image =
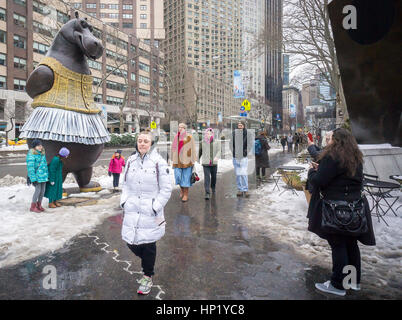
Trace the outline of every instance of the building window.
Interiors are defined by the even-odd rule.
[[[23,58],[15,57],[14,58],[14,68],[23,69],[21,70],[26,70],[26,68],[27,60]]]
[[[132,19],[133,17],[133,15],[131,14],[123,14],[123,19]]]
[[[21,79],[14,79],[14,90],[21,91],[25,91],[26,85],[26,81]]]
[[[80,4],[82,3],[75,3],[73,4],[74,8],[79,9],[80,9],[82,5]]]
[[[132,10],[133,8],[133,6],[128,4],[123,4],[123,10]]]
[[[1,30],[0,31],[0,42],[2,43],[6,43],[7,35],[6,37],[6,32]]]
[[[87,61],[90,68],[96,69],[97,70],[101,70],[102,68],[102,64],[96,61],[95,61],[88,59]]]
[[[14,35],[14,46],[19,48],[26,49],[26,38],[18,35]]]
[[[140,28],[142,29],[146,29],[147,28],[147,24],[145,23],[140,23]]]
[[[87,9],[96,9],[96,3],[87,3],[86,6]]]
[[[122,105],[123,101],[123,99],[121,98],[109,96],[106,96],[106,103],[112,105]]]
[[[0,65],[6,66],[7,61],[6,56],[5,54],[0,53]]]
[[[147,10],[147,6],[145,5],[141,5],[140,8],[141,11],[146,11]]]
[[[26,17],[18,14],[13,13],[15,14],[13,16],[14,20],[14,24],[20,26],[24,28],[26,27]]]
[[[2,76],[0,76],[0,88],[2,89],[6,89],[6,77]]]
[[[131,80],[134,81],[136,80],[136,76],[135,73],[131,73]]]
[[[33,51],[37,53],[44,54],[46,54],[49,49],[49,46],[36,42],[34,42],[33,45]]]
[[[0,20],[5,21],[6,21],[6,10],[2,8],[0,8]]]
[[[140,96],[149,97],[150,95],[150,91],[148,90],[143,89],[139,88],[139,94]]]
[[[67,14],[63,13],[59,11],[57,11],[57,21],[64,24],[68,22],[70,20]]]
[[[139,62],[139,69],[144,71],[149,72],[150,70],[150,69],[149,65],[145,64],[141,62]]]
[[[146,77],[140,75],[139,77],[139,81],[140,83],[149,85],[150,83],[150,79],[147,77]]]
[[[123,28],[125,28],[132,29],[133,27],[133,23],[129,23],[123,22]]]
[[[109,9],[113,9],[118,10],[118,6],[120,5],[117,4],[109,4]]]
[[[14,3],[24,6],[26,6],[26,0],[14,0]]]
[[[147,14],[140,14],[140,19],[147,19]]]
[[[109,18],[111,18],[118,19],[119,15],[118,13],[109,13]]]

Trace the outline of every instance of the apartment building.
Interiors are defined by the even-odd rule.
[[[199,119],[215,122],[218,117],[219,112],[223,112],[223,117],[239,114],[241,102],[231,98],[233,95],[233,76],[234,70],[241,70],[243,53],[241,20],[242,8],[242,0],[164,0],[164,20],[166,32],[166,40],[162,42],[162,49],[166,55],[165,65],[167,85],[166,100],[167,106],[178,106],[190,114],[196,114]],[[212,96],[203,96],[210,94],[209,84],[214,83],[215,90]],[[227,90],[230,85],[232,95]]]
[[[242,29],[243,27],[242,33],[243,37],[242,42],[244,55],[242,68],[243,74],[243,82],[247,96],[247,98],[255,98],[259,100],[265,97],[265,66],[266,62],[265,47],[261,45],[261,39],[264,35],[265,11],[265,0],[243,0]]]
[[[156,48],[148,45],[134,36],[127,34],[83,12],[79,12],[81,17],[87,17],[88,21],[93,27],[93,32],[95,36],[102,40],[104,48],[103,56],[96,61],[87,60],[94,78],[93,88],[95,101],[107,117],[108,128],[112,131],[118,130],[120,115],[126,118],[125,131],[139,130],[139,126],[147,126],[151,118],[158,120],[165,115],[162,110],[163,90],[163,72],[161,65],[164,58],[163,53]],[[34,0],[0,0],[0,120],[7,120],[12,117],[16,119],[16,136],[31,111],[30,104],[31,100],[25,92],[27,78],[49,49],[53,38],[59,29],[69,18],[73,13],[75,9],[63,1],[57,0],[38,1]]]
[[[304,118],[305,118],[303,105],[302,102],[302,97],[300,92],[298,88],[291,86],[284,86],[282,95],[283,99],[283,132],[287,133],[296,131],[304,127]]]
[[[159,47],[160,43],[165,37],[165,32],[163,20],[163,0],[72,0],[68,2],[75,8],[86,12],[93,17],[100,19],[104,22],[118,28],[126,33],[134,36],[145,41],[145,43],[154,46]]]

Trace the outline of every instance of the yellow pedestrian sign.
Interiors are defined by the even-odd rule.
[[[242,105],[245,109],[245,111],[250,111],[251,106],[250,102],[246,99],[242,102]]]
[[[151,129],[156,129],[157,127],[157,125],[155,121],[152,121],[151,124]]]

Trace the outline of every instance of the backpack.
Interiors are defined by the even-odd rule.
[[[260,155],[261,153],[262,147],[261,142],[258,138],[257,140],[256,138],[254,146],[255,148],[255,155]]]

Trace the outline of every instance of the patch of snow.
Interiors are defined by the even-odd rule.
[[[396,149],[400,147],[394,147],[390,144],[386,143],[388,144],[364,144],[358,145],[360,150],[365,150],[382,149]]]
[[[15,146],[11,145],[12,146],[2,146],[0,147],[0,151],[13,151],[28,150],[28,145],[26,144],[22,144],[24,145],[19,145]]]

